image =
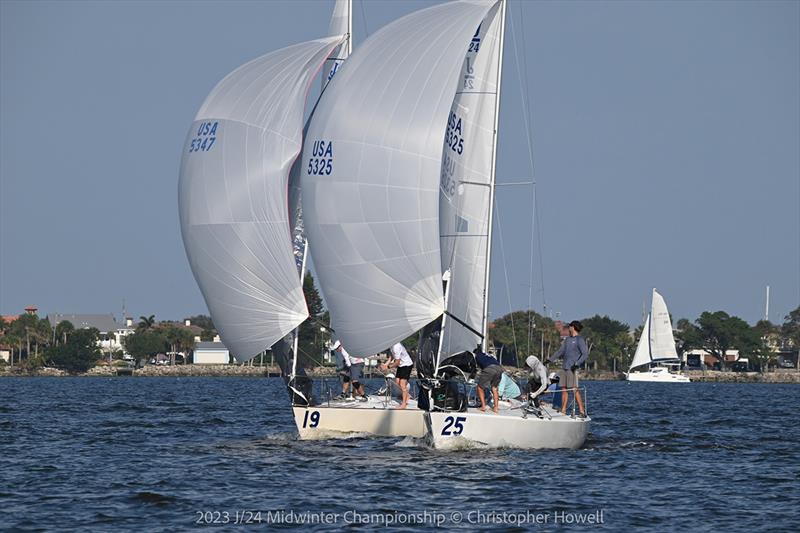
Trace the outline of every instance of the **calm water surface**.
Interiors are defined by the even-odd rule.
[[[4,378],[0,380],[0,530],[116,530],[177,531],[203,527],[267,529],[267,511],[326,512],[335,524],[314,527],[336,531],[356,519],[353,510],[370,521],[379,516],[408,521],[426,511],[451,528],[454,513],[460,513],[462,527],[490,512],[541,516],[517,530],[594,529],[620,530],[630,528],[658,531],[797,531],[800,526],[800,431],[797,418],[800,386],[744,384],[649,384],[617,382],[586,382],[593,422],[585,448],[575,451],[470,450],[435,452],[413,439],[345,439],[311,442],[297,442],[282,383],[279,379],[233,378]],[[602,525],[564,523],[602,511]],[[234,525],[243,518],[256,518],[261,510],[261,525]],[[214,526],[197,524],[210,519],[228,523]],[[486,528],[509,528],[508,524],[482,525]],[[409,524],[393,525],[397,529],[413,529]]]

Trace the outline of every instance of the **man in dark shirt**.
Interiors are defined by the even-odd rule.
[[[575,399],[578,405],[582,417],[586,417],[581,395],[578,389],[578,384],[577,371],[578,367],[586,361],[589,351],[583,336],[578,335],[582,328],[582,324],[578,321],[572,321],[569,325],[569,337],[566,338],[557,352],[550,357],[549,361],[553,362],[563,357],[563,360],[560,384],[562,388],[562,403],[561,412],[566,413],[568,394],[568,389],[574,389]]]
[[[503,373],[503,368],[496,359],[482,352],[481,348],[479,345],[474,352],[476,363],[481,370],[478,376],[478,396],[481,403],[480,411],[486,411],[486,402],[484,388],[491,388],[493,400],[493,412],[499,413],[499,386]]]

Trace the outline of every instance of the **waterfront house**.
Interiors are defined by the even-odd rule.
[[[132,318],[127,317],[124,323],[118,323],[112,314],[71,314],[56,313],[52,314],[48,314],[47,318],[53,328],[63,321],[69,321],[75,329],[79,329],[96,328],[100,333],[101,338],[98,341],[98,345],[103,352],[113,352],[119,350],[125,352],[123,341],[124,337],[133,333],[135,329]]]

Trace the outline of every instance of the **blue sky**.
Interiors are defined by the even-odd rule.
[[[777,323],[800,302],[800,2],[511,2],[510,13],[515,31],[507,35],[498,161],[498,181],[531,179],[520,85],[522,71],[531,120],[538,214],[533,270],[530,266],[531,187],[499,188],[490,311],[493,317],[531,305],[541,312],[544,296],[549,310],[568,320],[602,313],[636,326],[652,286],[664,295],[674,317],[695,319],[703,310],[725,310],[753,323],[764,316],[765,285],[771,285],[770,319]],[[130,315],[174,319],[207,311],[185,259],[177,216],[177,179],[184,136],[200,104],[219,79],[241,64],[268,51],[326,34],[331,1],[204,2],[22,2],[0,1],[0,313],[12,314],[33,303],[43,312],[121,313],[123,299]],[[354,10],[355,43],[395,18],[432,2],[356,2]],[[506,253],[500,255],[500,232]]]

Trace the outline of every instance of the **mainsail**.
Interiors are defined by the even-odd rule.
[[[368,38],[338,71],[322,96],[309,129],[302,160],[304,209],[315,269],[337,333],[352,354],[370,354],[385,349],[443,314],[444,309],[439,236],[439,182],[442,163],[442,141],[465,53],[477,27],[492,7],[493,2],[457,1],[420,10],[389,24]]]
[[[213,89],[197,114],[188,134],[182,158],[179,186],[179,207],[182,236],[190,265],[221,338],[237,360],[247,360],[266,349],[307,318],[308,313],[293,256],[287,197],[288,172],[301,150],[304,106],[310,84],[325,60],[344,37],[337,36],[302,43],[267,54],[244,65],[227,76]]]
[[[444,142],[440,183],[440,239],[442,268],[450,271],[448,311],[471,328],[483,334],[485,304],[487,293],[485,285],[488,263],[487,258],[494,170],[495,120],[499,94],[501,47],[502,14],[498,3],[490,12],[476,30],[469,44],[463,64],[458,88],[450,110]],[[467,350],[472,350],[482,339],[458,321],[452,320],[442,332],[441,357]]]
[[[662,296],[653,288],[651,312],[650,343],[650,354],[653,362],[679,362],[674,340],[671,319],[665,302]]]

